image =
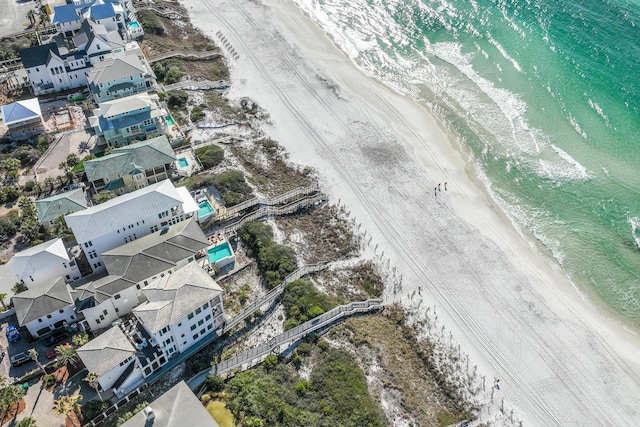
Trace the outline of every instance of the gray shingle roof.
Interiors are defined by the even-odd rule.
[[[141,290],[148,301],[134,308],[133,312],[145,325],[150,330],[154,333],[168,325],[173,325],[193,311],[219,295],[222,291],[220,287],[198,263],[192,262],[173,273],[161,278]]]
[[[38,66],[42,66],[46,64],[48,60],[50,51],[56,53],[54,54],[59,55],[59,51],[57,46],[55,42],[42,45],[36,46],[20,50],[19,55],[25,69]]]
[[[40,223],[52,221],[60,216],[79,211],[87,208],[85,193],[81,189],[78,189],[63,193],[35,201],[38,214],[38,219]]]
[[[146,74],[147,70],[142,62],[136,53],[132,53],[103,61],[94,65],[94,66],[88,77],[88,83],[94,85],[110,82],[120,79],[126,78],[140,74]]]
[[[68,288],[62,276],[43,286],[36,287],[25,292],[13,296],[12,300],[15,307],[18,324],[22,326],[32,321],[69,306],[73,304]]]
[[[167,138],[163,135],[152,139],[122,147],[113,150],[110,155],[90,160],[84,162],[85,172],[89,182],[114,176],[122,177],[129,174],[136,166],[145,170],[171,163],[176,159],[175,155]]]
[[[181,381],[155,400],[149,406],[153,411],[155,418],[153,424],[147,424],[147,420],[143,411],[139,412],[121,426],[123,427],[141,427],[151,425],[155,427],[181,427],[185,426],[200,427],[219,427],[215,420],[214,420],[190,389],[184,381]]]
[[[166,232],[159,231],[143,237],[102,254],[104,264],[110,274],[118,275],[135,282],[139,282],[174,267],[176,263],[189,257],[208,246],[208,240],[195,219],[192,218],[169,227]]]
[[[135,349],[118,326],[113,326],[105,332],[78,349],[77,353],[89,372],[95,372],[100,376],[117,366],[123,361],[135,354]]]

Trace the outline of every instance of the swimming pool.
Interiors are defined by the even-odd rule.
[[[166,120],[167,125],[172,126],[176,125],[174,119],[170,116],[169,115],[165,117],[165,122]]]
[[[184,168],[188,166],[188,162],[186,158],[183,157],[178,159],[179,165],[182,168]]]
[[[230,247],[229,243],[225,242],[214,247],[207,249],[210,264],[214,264],[221,260],[232,256],[233,254]]]
[[[212,206],[209,201],[205,201],[201,203],[199,203],[198,217],[201,218],[205,217],[214,213],[214,210]]]
[[[134,21],[128,23],[128,26],[133,29],[138,29],[140,26],[138,22]]]

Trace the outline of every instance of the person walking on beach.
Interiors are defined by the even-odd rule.
[[[445,191],[447,191],[447,183],[445,180],[444,187]]]
[[[438,191],[441,191],[441,183],[439,183],[437,189],[438,187]]]
[[[437,197],[437,187],[435,187],[434,190],[434,196]]]

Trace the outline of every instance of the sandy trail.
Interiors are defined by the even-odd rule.
[[[288,1],[266,0],[266,6],[260,2],[185,0],[193,22],[220,44],[219,30],[240,57],[232,61],[232,97],[249,96],[269,111],[273,124],[265,130],[287,148],[293,161],[318,168],[322,185],[335,202],[339,199],[373,237],[373,243],[403,275],[403,290],[398,296],[389,291],[386,299],[408,301],[408,295],[421,286],[426,305],[435,306],[439,317],[487,378],[501,377],[501,389],[495,396],[528,425],[639,425],[640,371],[636,356],[640,347],[637,334],[607,316],[601,308],[585,300],[550,262],[522,237],[483,193],[465,156],[456,150],[455,140],[441,130],[425,108],[389,90],[357,69],[331,42],[321,30]],[[447,189],[434,193],[434,186],[447,180]]]

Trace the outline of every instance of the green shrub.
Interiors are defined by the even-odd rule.
[[[284,329],[287,330],[299,325],[320,315],[338,305],[336,299],[317,290],[310,281],[302,280],[298,280],[288,284],[285,288],[282,295],[282,301],[287,319],[284,325]]]
[[[212,168],[216,166],[221,163],[224,158],[224,150],[218,146],[212,145],[211,146],[203,147],[196,150],[195,153],[198,157],[204,168],[207,169]]]
[[[203,118],[204,118],[205,114],[203,108],[203,106],[196,106],[191,109],[190,117],[191,121],[195,123]]]
[[[256,257],[259,269],[263,274],[269,288],[275,287],[289,274],[297,269],[297,260],[293,248],[273,243],[273,232],[269,225],[256,221],[252,221],[243,225],[239,231],[239,235],[247,245],[250,250],[252,255]]]
[[[168,97],[167,98],[167,103],[168,107],[172,109],[176,109],[185,108],[189,95],[186,91],[171,91],[167,93]]]

